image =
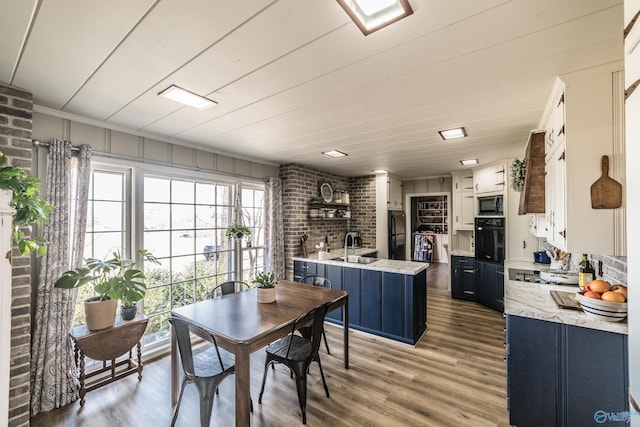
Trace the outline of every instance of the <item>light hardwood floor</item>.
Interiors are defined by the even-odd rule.
[[[328,400],[324,394],[317,367],[312,365],[308,385],[307,422],[309,426],[474,426],[507,426],[504,332],[504,319],[501,314],[474,303],[451,300],[448,293],[430,286],[428,290],[428,330],[416,347],[402,344],[356,331],[350,333],[350,349],[351,369],[345,370],[342,364],[342,329],[330,324],[325,327],[332,354],[328,355],[321,349],[322,362],[331,396]],[[31,420],[31,426],[168,426],[171,421],[169,359],[165,357],[145,365],[142,383],[133,375],[87,395],[85,406],[81,410],[77,401],[63,408],[38,415]],[[251,390],[254,407],[252,426],[291,426],[302,425],[295,387],[284,367],[269,372],[262,404],[257,403],[263,371],[264,351],[257,351],[251,358]],[[231,377],[221,385],[220,398],[215,399],[211,425],[234,425],[234,381]],[[187,386],[177,426],[198,426],[198,398],[193,386]]]

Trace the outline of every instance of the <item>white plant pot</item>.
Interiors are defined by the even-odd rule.
[[[259,303],[272,303],[276,301],[276,289],[275,287],[273,288],[257,288],[257,298]]]
[[[113,326],[115,321],[117,305],[117,300],[100,301],[99,299],[91,298],[84,301],[85,321],[86,325],[89,330],[98,330],[107,328]]]

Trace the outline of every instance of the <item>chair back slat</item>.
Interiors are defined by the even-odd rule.
[[[215,298],[219,296],[225,295],[241,291],[249,287],[247,284],[241,281],[228,281],[218,285],[208,294],[208,298]]]
[[[195,327],[177,318],[169,318],[169,320],[176,333],[176,337],[183,367],[186,374],[191,375],[196,375],[194,366],[191,336],[191,329]],[[226,369],[223,362],[215,337],[203,331],[198,330],[195,334],[201,336],[206,335],[213,345],[222,371]]]

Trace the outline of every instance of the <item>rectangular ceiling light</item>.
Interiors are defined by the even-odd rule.
[[[337,1],[359,28],[365,36],[414,13],[408,1],[409,0],[337,0]]]
[[[217,103],[217,102],[211,100],[186,90],[173,85],[158,94],[159,95],[192,107],[203,110]]]
[[[375,169],[371,171],[375,174],[384,174],[388,173],[388,171],[384,169]]]
[[[343,157],[347,156],[347,154],[337,150],[331,150],[329,151],[323,152],[322,154],[335,158],[339,157]]]
[[[460,160],[460,163],[465,166],[473,165],[477,165],[479,163],[478,160],[479,159],[468,159],[466,160]]]
[[[441,137],[445,140],[460,138],[466,137],[467,135],[465,130],[464,127],[458,127],[460,128],[455,128],[447,130],[438,131]]]

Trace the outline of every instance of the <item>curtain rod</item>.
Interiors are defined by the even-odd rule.
[[[48,142],[44,142],[36,139],[32,139],[32,142],[35,146],[45,148],[49,148],[50,144]],[[72,146],[71,149],[72,151],[79,152],[80,148],[76,146]]]

